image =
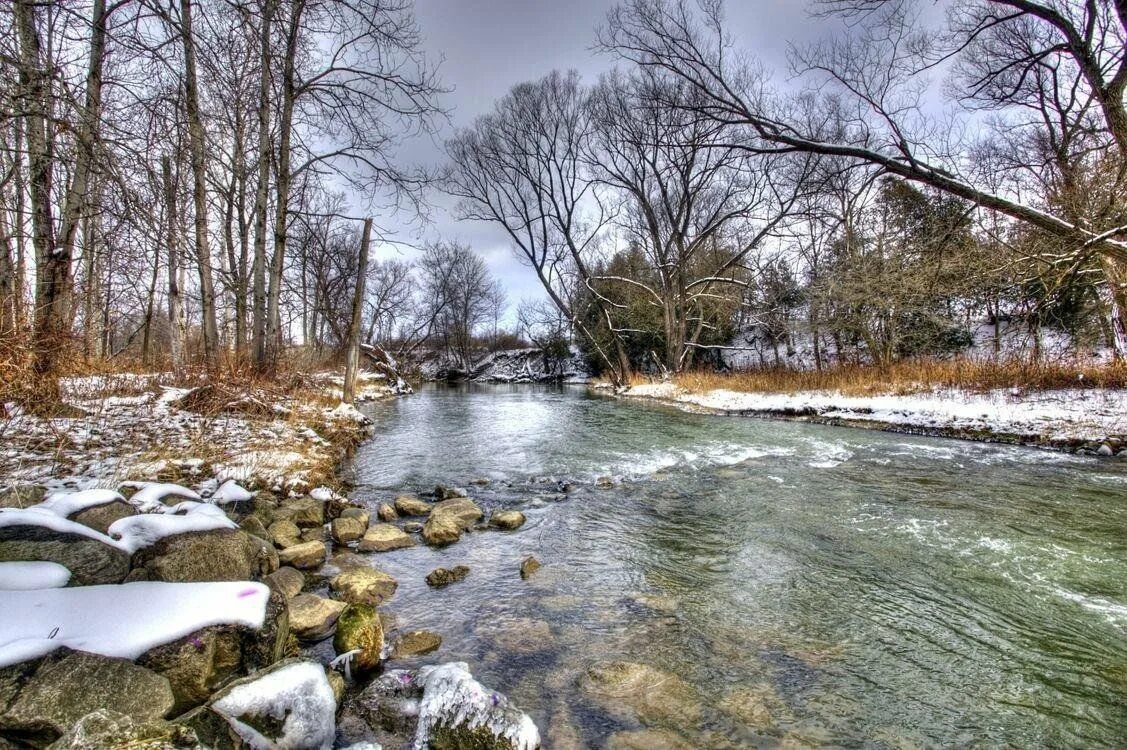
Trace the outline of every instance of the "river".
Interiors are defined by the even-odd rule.
[[[352,466],[357,497],[375,503],[404,491],[425,492],[439,482],[463,487],[485,508],[519,507],[530,519],[518,532],[476,531],[445,550],[417,547],[375,556],[373,563],[401,581],[389,608],[405,628],[434,630],[444,637],[442,649],[415,662],[465,661],[481,682],[510,696],[540,726],[547,747],[602,747],[609,733],[639,727],[639,711],[616,711],[614,700],[579,689],[589,668],[611,660],[643,664],[676,676],[675,698],[696,704],[687,712],[652,706],[640,713],[643,725],[666,726],[692,747],[850,746],[885,747],[1120,746],[1127,738],[1127,463],[1026,449],[785,422],[690,414],[655,405],[614,400],[575,387],[431,386],[414,395],[365,407],[377,425],[377,435],[359,449]],[[458,564],[472,568],[468,579],[436,591],[423,582],[428,570]],[[521,559],[534,554],[544,566],[526,582],[517,575]],[[613,477],[614,487],[596,488],[599,477]]]

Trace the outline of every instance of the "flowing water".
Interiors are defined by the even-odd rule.
[[[674,732],[690,747],[1024,747],[1123,746],[1127,741],[1127,464],[1033,450],[774,421],[689,414],[647,404],[610,400],[576,388],[472,386],[434,388],[367,408],[379,431],[354,460],[356,496],[376,503],[403,491],[425,492],[438,482],[466,487],[484,508],[520,507],[530,520],[517,532],[480,531],[441,551],[422,546],[374,556],[373,563],[401,581],[389,606],[404,629],[430,629],[443,635],[442,649],[414,663],[465,660],[481,682],[509,696],[540,725],[546,747],[603,747],[612,732],[649,727]],[[645,695],[621,694],[583,677],[591,667],[616,660],[647,665]],[[429,570],[458,564],[472,568],[468,579],[436,591],[422,581]],[[519,561],[533,553],[544,566],[526,582],[518,576]],[[597,489],[598,477],[614,477],[614,487]],[[637,746],[656,746],[654,734]]]

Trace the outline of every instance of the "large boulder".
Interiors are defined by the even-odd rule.
[[[181,534],[163,538],[151,546],[141,549],[133,555],[129,581],[147,580],[152,581],[188,582],[259,580],[276,570],[280,564],[278,554],[268,542],[238,529],[219,529]]]
[[[432,508],[431,504],[421,500],[417,497],[412,495],[402,495],[394,498],[394,506],[393,510],[399,515],[404,516],[428,516]]]
[[[394,577],[370,567],[345,570],[333,577],[330,582],[330,588],[334,596],[350,604],[366,604],[374,607],[390,599],[395,592],[398,584]]]
[[[309,569],[317,567],[325,561],[327,554],[324,543],[320,541],[309,541],[281,550],[278,554],[279,562],[300,569]]]
[[[702,708],[699,696],[694,689],[677,676],[644,664],[623,661],[599,662],[590,667],[579,680],[580,694],[601,708],[609,715],[622,720],[637,720],[648,725],[661,725],[680,728],[695,726],[700,719]]]
[[[71,585],[92,585],[121,583],[129,572],[130,564],[129,554],[118,548],[92,538],[78,534],[57,532],[42,526],[28,525],[13,525],[0,528],[0,562],[15,561],[46,561],[58,563],[72,572]]]
[[[366,522],[359,518],[343,516],[335,519],[331,523],[331,536],[334,541],[339,544],[348,544],[356,541],[365,535],[367,528]]]
[[[116,521],[136,514],[137,510],[129,503],[119,500],[115,500],[106,504],[90,507],[75,513],[68,518],[74,521],[80,523],[101,533],[106,534],[110,525]]]
[[[289,633],[289,613],[284,595],[274,591],[267,605],[263,627],[257,630],[232,626],[211,626],[179,640],[149,650],[137,660],[138,664],[166,677],[169,681],[175,697],[174,713],[179,714],[204,703],[214,691],[232,679],[255,669],[270,665],[283,657]]]
[[[299,499],[288,500],[279,508],[274,511],[275,520],[289,520],[301,528],[321,526],[326,522],[324,502],[310,497],[297,498]]]
[[[163,719],[174,706],[174,696],[168,679],[128,660],[60,648],[31,665],[22,664],[0,670],[0,684],[11,683],[11,672],[18,670],[23,672],[17,690],[0,713],[0,735],[8,734],[37,747],[44,747],[59,738],[84,717],[96,711],[109,708],[136,722],[143,723]]]
[[[374,607],[362,604],[350,604],[341,613],[338,619],[333,641],[334,649],[338,655],[355,651],[352,661],[352,666],[363,672],[373,671],[380,663],[384,641],[384,634],[380,619]]]
[[[42,502],[45,496],[45,489],[39,485],[29,484],[16,484],[0,491],[0,508],[26,508]]]
[[[370,527],[364,535],[358,546],[359,552],[384,552],[414,546],[415,542],[410,536],[394,525],[386,523],[379,523]]]
[[[292,633],[301,640],[310,641],[320,640],[331,634],[341,613],[348,604],[343,602],[318,596],[314,594],[303,593],[293,598],[289,603],[289,626]]]
[[[83,717],[58,740],[51,745],[51,750],[103,750],[107,748],[135,748],[139,750],[169,750],[182,748],[186,750],[199,748],[204,746],[195,732],[190,728],[181,724],[159,721],[139,723],[130,717],[111,709],[99,709]]]

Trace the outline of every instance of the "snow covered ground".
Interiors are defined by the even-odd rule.
[[[339,404],[338,380],[329,375],[313,380],[322,390],[289,397],[250,394],[234,399],[225,408],[196,410],[185,408],[180,402],[191,390],[166,384],[168,375],[124,375],[70,378],[63,382],[64,400],[85,412],[80,416],[49,419],[26,413],[13,404],[5,405],[7,417],[0,416],[0,489],[17,484],[42,484],[49,490],[115,487],[127,479],[151,479],[170,472],[178,480],[185,476],[199,476],[202,493],[209,496],[228,480],[281,490],[319,482],[319,468],[335,463],[341,448],[331,439],[339,432],[363,428],[367,419],[351,406]],[[359,383],[358,397],[367,400],[392,394],[385,379],[370,376]]]
[[[624,396],[656,399],[689,408],[698,408],[730,414],[805,417],[828,421],[982,439],[1016,440],[1059,447],[1092,445],[1097,449],[1111,438],[1127,435],[1127,390],[1068,389],[1026,393],[1015,390],[995,390],[983,394],[951,389],[911,395],[848,396],[832,392],[754,393],[719,390],[693,394],[667,382],[633,386]],[[1111,450],[1125,451],[1118,440],[1112,439]]]

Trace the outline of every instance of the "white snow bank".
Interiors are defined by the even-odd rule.
[[[62,565],[53,562],[43,561],[17,561],[13,562],[0,562],[0,591],[7,590],[29,590],[59,588],[66,586],[71,576],[71,571]]]
[[[76,492],[53,493],[36,506],[50,511],[64,518],[86,509],[111,503],[115,501],[124,501],[124,497],[119,493],[113,490],[103,489],[89,489]]]
[[[330,417],[336,419],[344,419],[355,422],[362,425],[368,425],[372,423],[371,419],[362,413],[349,403],[341,402],[337,407],[327,412]]]
[[[423,689],[423,696],[419,703],[419,718],[414,741],[414,750],[425,750],[431,731],[439,725],[454,726],[465,725],[470,729],[483,725],[496,735],[508,738],[516,750],[536,750],[540,745],[540,735],[535,723],[525,714],[508,705],[508,699],[501,694],[488,690],[473,678],[465,662],[452,662],[446,664],[420,667],[417,678]]]
[[[234,481],[229,479],[221,485],[216,490],[209,498],[210,502],[218,504],[224,504],[244,502],[253,499],[253,495]]]
[[[331,747],[335,736],[336,699],[323,667],[315,662],[298,662],[279,668],[259,678],[232,688],[228,694],[212,704],[212,708],[224,717],[235,731],[255,750],[301,750],[317,748],[326,750]],[[270,718],[283,722],[281,736],[268,738],[240,719],[240,717]]]
[[[689,393],[670,383],[635,385],[625,394],[634,397],[655,398],[691,406],[736,413],[809,413],[822,417],[930,429],[987,430],[997,433],[1036,435],[1055,440],[1100,441],[1109,436],[1127,432],[1127,390],[1064,389],[1034,392],[1006,389],[977,393],[954,389],[943,389],[911,395],[846,396],[839,393],[819,391],[794,393],[747,393],[720,389],[701,393]]]
[[[46,508],[33,506],[25,509],[0,509],[0,528],[25,525],[42,527],[59,533],[81,535],[117,547],[117,542],[109,537],[87,526],[67,519]]]
[[[262,627],[270,591],[265,584],[246,582],[184,583],[136,582],[126,584],[47,589],[31,591],[0,591],[0,667],[39,657],[62,646],[112,657],[135,659],[154,647],[174,641],[206,627],[217,625],[239,625],[256,629]]]
[[[326,502],[340,496],[328,487],[320,486],[313,489],[309,492],[309,497],[319,502]]]
[[[151,545],[162,538],[190,532],[208,531],[229,528],[238,528],[236,524],[220,512],[218,516],[214,511],[207,509],[215,507],[204,504],[197,504],[187,508],[184,514],[146,514],[126,517],[114,522],[107,530],[110,536],[117,540],[117,546],[132,554],[140,549]]]
[[[144,482],[127,482],[122,485],[128,487],[138,488],[138,491],[129,498],[129,502],[144,513],[164,510],[163,499],[167,497],[179,497],[197,501],[203,499],[194,491],[174,483]]]

